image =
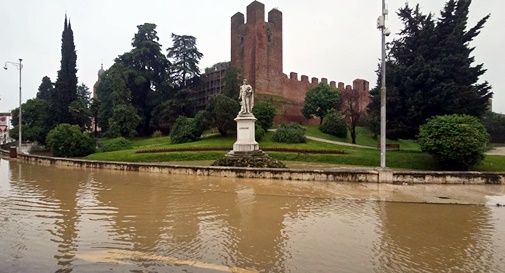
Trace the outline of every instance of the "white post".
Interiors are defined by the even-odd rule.
[[[382,0],[382,14],[378,20],[378,27],[381,31],[381,46],[382,50],[381,65],[381,84],[380,95],[381,99],[380,128],[380,168],[386,168],[386,59],[386,37],[390,34],[389,30],[385,27],[385,22],[388,12],[386,8],[385,0]]]
[[[23,69],[22,63],[22,59],[19,59],[19,128],[19,134],[18,138],[19,140],[18,149],[18,153],[21,153],[22,139],[22,67]]]

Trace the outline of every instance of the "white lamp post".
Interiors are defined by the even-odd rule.
[[[6,70],[8,69],[7,65],[13,65],[17,67],[19,71],[19,119],[18,130],[19,128],[18,145],[18,152],[21,152],[22,138],[22,71],[23,67],[22,63],[22,59],[19,59],[19,62],[5,62],[4,69]]]
[[[386,168],[386,60],[386,37],[390,35],[390,30],[385,26],[386,16],[388,15],[388,11],[386,7],[385,0],[382,0],[382,13],[379,17],[377,21],[377,27],[381,32],[382,41],[381,42],[382,51],[381,72],[381,87],[380,91],[381,99],[381,113],[380,117],[381,121],[380,136],[380,148],[381,152],[380,161],[380,168]]]

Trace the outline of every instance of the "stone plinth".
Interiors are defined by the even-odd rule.
[[[236,117],[235,120],[237,124],[237,141],[234,143],[232,152],[238,152],[238,153],[259,151],[259,145],[255,139],[255,126],[256,118],[251,114],[241,114]]]

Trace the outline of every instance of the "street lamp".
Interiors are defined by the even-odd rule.
[[[381,110],[380,121],[381,125],[380,132],[380,148],[381,152],[380,161],[380,168],[386,168],[386,60],[386,37],[390,35],[390,30],[385,26],[386,16],[388,15],[388,11],[386,7],[385,0],[382,0],[382,13],[377,20],[377,27],[381,32],[382,41],[381,42],[382,51],[381,70],[381,87],[380,91],[381,99]]]
[[[9,69],[7,65],[12,65],[18,68],[19,72],[19,116],[18,114],[19,120],[18,127],[19,131],[18,138],[18,152],[21,152],[22,138],[22,70],[23,66],[22,63],[22,59],[19,59],[19,62],[5,62],[4,68],[5,70]]]

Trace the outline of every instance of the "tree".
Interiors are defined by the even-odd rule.
[[[350,132],[351,136],[352,144],[356,144],[356,128],[360,121],[363,113],[360,110],[360,99],[359,94],[356,90],[352,89],[347,89],[342,92],[342,103],[341,107],[343,115]]]
[[[233,131],[236,126],[234,119],[240,110],[240,104],[235,100],[224,95],[220,94],[212,99],[207,111],[209,112],[212,118],[213,122],[215,126],[218,130],[221,135],[226,136],[229,131]]]
[[[138,116],[134,107],[130,105],[121,104],[114,107],[112,116],[109,120],[109,128],[107,134],[111,137],[117,137],[121,136],[124,137],[129,138],[133,137],[137,135],[136,129],[142,119]]]
[[[194,105],[190,99],[187,99],[192,97],[192,90],[187,89],[183,89],[177,91],[173,97],[155,107],[152,112],[151,127],[157,130],[159,130],[166,134],[171,130],[171,128],[176,121],[179,116],[193,116],[195,110]]]
[[[319,128],[322,132],[341,138],[347,138],[347,127],[345,122],[341,115],[336,111],[332,109],[323,119],[323,121]]]
[[[474,59],[471,55],[473,48],[469,45],[479,33],[489,16],[484,17],[473,27],[467,30],[468,11],[471,0],[449,0],[438,19],[434,19],[431,14],[426,15],[421,12],[418,5],[413,9],[407,4],[399,10],[398,14],[404,25],[399,37],[391,43],[387,63],[387,83],[388,95],[387,99],[388,137],[393,138],[413,138],[417,135],[419,126],[432,116],[450,114],[467,114],[475,116],[481,116],[488,106],[488,102],[492,95],[488,82],[479,83],[479,78],[485,71],[482,64],[473,65]],[[379,87],[371,91],[372,101],[370,108],[371,120],[377,120],[380,113],[380,96]]]
[[[89,88],[84,84],[82,84],[77,87],[77,98],[69,106],[69,112],[75,124],[80,126],[81,130],[85,130],[90,127],[92,114],[90,108],[91,101],[90,96]]]
[[[237,68],[231,67],[227,69],[227,70],[224,77],[224,85],[222,93],[227,96],[233,99],[238,100],[239,95],[239,91],[242,80],[240,76],[240,72]]]
[[[196,38],[189,35],[180,35],[172,34],[173,46],[168,49],[168,58],[172,59],[172,64],[170,74],[174,83],[181,87],[185,87],[189,84],[187,81],[200,76],[200,71],[198,65],[200,60],[204,55],[200,52],[199,52],[196,46]]]
[[[77,99],[77,71],[76,64],[77,58],[74,41],[72,26],[65,15],[64,29],[62,35],[62,43],[61,52],[62,56],[61,61],[61,66],[59,71],[50,105],[52,109],[54,124],[63,123],[75,123],[75,121],[69,112],[69,107],[72,102]]]
[[[42,79],[41,85],[39,86],[38,91],[36,96],[37,98],[45,100],[46,102],[50,102],[53,95],[54,89],[54,85],[49,77],[45,76]]]
[[[340,101],[340,96],[338,90],[326,84],[322,83],[314,87],[309,90],[306,95],[304,105],[302,111],[303,116],[308,119],[316,117],[320,118],[320,125],[324,117],[329,111],[336,108]]]
[[[272,127],[273,125],[274,118],[276,114],[276,110],[272,103],[267,101],[261,101],[257,103],[253,107],[252,111],[254,115],[257,119],[257,124],[258,124],[266,131]]]
[[[48,103],[44,100],[39,98],[31,99],[22,104],[23,114],[23,124],[22,126],[23,132],[22,136],[24,141],[35,141],[41,144],[45,144],[47,133],[51,130],[52,126],[51,122],[50,122],[52,114]],[[19,108],[17,108],[12,111],[12,119],[11,121],[14,128],[9,131],[10,137],[16,139],[18,138],[19,122],[18,123],[19,112]]]
[[[150,126],[152,109],[160,103],[159,99],[163,94],[169,90],[167,82],[168,80],[168,71],[170,64],[166,57],[161,51],[161,47],[157,33],[155,24],[145,23],[145,24],[137,26],[138,30],[132,41],[133,49],[129,52],[125,53],[117,58],[115,62],[121,70],[121,77],[125,84],[123,90],[129,89],[131,98],[130,102],[135,108],[141,119],[137,132],[141,135],[149,135],[153,132]]]
[[[489,140],[489,136],[484,127],[476,117],[465,115],[446,115],[444,116],[436,116],[420,127],[419,138],[419,143],[423,152],[428,152],[438,161],[442,168],[461,170],[467,170],[478,163],[484,158],[484,154]]]
[[[486,128],[486,129],[490,135],[492,143],[505,143],[505,115],[503,114],[496,113],[492,112],[487,112],[482,118],[482,122]]]

